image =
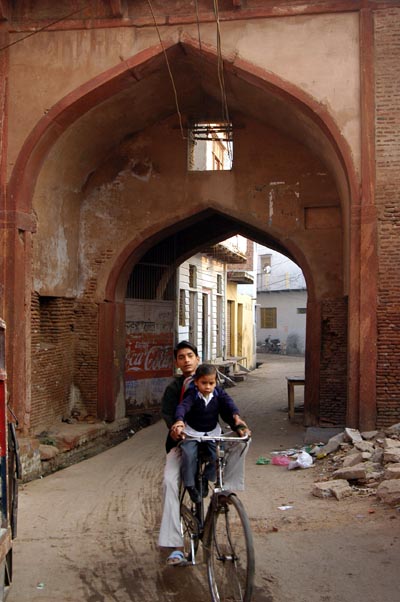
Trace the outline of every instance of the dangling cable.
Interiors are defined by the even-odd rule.
[[[157,32],[161,47],[163,51],[167,67],[171,81],[174,93],[175,99],[176,108],[179,120],[182,139],[186,140],[187,139],[184,133],[183,125],[182,120],[182,116],[179,107],[178,97],[176,88],[172,72],[170,66],[167,54],[162,41],[158,25],[152,7],[151,0],[147,0],[148,5],[151,12],[155,27]]]
[[[199,15],[198,4],[198,0],[195,0],[196,15],[197,29],[198,33],[199,47],[200,51],[202,51],[201,37],[200,32],[200,24]]]
[[[227,132],[228,144],[227,143],[228,156],[232,162],[232,154],[231,150],[232,140],[232,135],[229,114],[226,92],[224,77],[224,71],[221,42],[221,35],[219,15],[218,0],[214,0],[214,11],[217,29],[217,70],[221,93],[222,111],[223,120],[227,126]]]
[[[49,28],[85,10],[90,6],[88,2],[84,7],[80,9],[66,15],[34,31],[21,38],[10,43],[0,48],[0,52],[15,45]]]

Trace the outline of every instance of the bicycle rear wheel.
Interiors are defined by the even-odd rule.
[[[196,505],[191,500],[187,491],[185,490],[181,499],[180,512],[181,529],[183,540],[185,557],[190,563],[195,564],[195,557],[199,544],[200,528],[198,519],[196,515]]]
[[[212,523],[210,536],[207,547],[207,568],[209,585],[213,602],[250,602],[253,588],[255,564],[253,542],[249,521],[242,504],[234,494],[227,496],[220,496],[212,515]]]

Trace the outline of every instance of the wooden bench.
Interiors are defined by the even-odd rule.
[[[289,420],[293,419],[295,410],[294,405],[294,387],[300,385],[305,385],[305,381],[304,377],[286,377],[287,381],[288,399],[288,414]]]

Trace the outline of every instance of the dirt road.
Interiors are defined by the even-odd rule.
[[[204,566],[173,568],[165,566],[165,553],[157,548],[164,449],[165,427],[161,421],[116,447],[74,466],[24,486],[20,495],[19,535],[15,545],[15,576],[9,602],[152,602],[160,600],[167,602],[203,602],[209,599]],[[340,501],[315,498],[311,494],[312,483],[321,477],[322,463],[308,470],[288,471],[285,467],[256,465],[256,459],[270,452],[302,444],[304,431],[299,423],[289,424],[286,413],[286,375],[302,375],[302,363],[299,359],[266,355],[264,365],[249,375],[247,381],[230,390],[253,429],[254,436],[247,462],[246,492],[240,495],[251,519],[256,549],[256,586],[254,602],[381,602],[398,600],[400,588],[398,562],[400,555],[400,513],[375,502],[374,498],[353,497]]]

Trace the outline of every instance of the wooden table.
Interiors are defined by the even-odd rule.
[[[300,385],[305,385],[305,381],[304,377],[286,377],[287,381],[288,399],[288,416],[290,420],[294,418],[294,387]]]

